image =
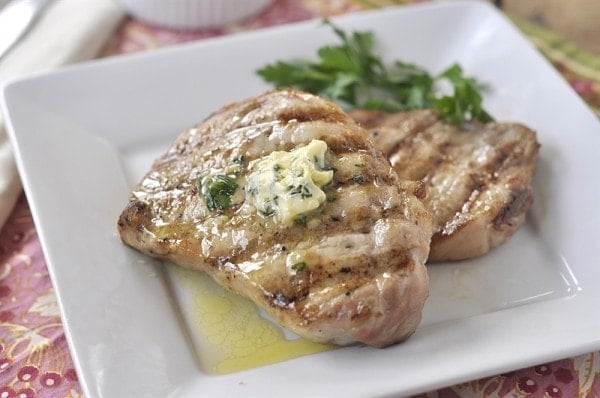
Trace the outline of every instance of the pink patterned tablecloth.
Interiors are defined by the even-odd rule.
[[[58,307],[40,244],[27,202],[23,195],[19,201],[0,235],[0,398],[17,398],[48,397],[57,398],[82,396],[61,323]]]
[[[0,235],[0,398],[17,397],[21,398],[40,397],[63,398],[83,397],[66,342],[56,301],[39,241],[26,198],[22,196]],[[595,352],[579,356],[548,363],[446,388],[420,395],[434,397],[600,397],[600,352]],[[257,28],[323,16],[328,16],[393,4],[401,1],[371,0],[277,0],[259,15],[223,28],[192,32],[179,32],[155,27],[130,19],[126,20],[115,34],[114,39],[107,49],[105,55],[135,52]],[[557,61],[557,66],[584,98],[598,100],[599,82],[579,76]],[[599,104],[588,101],[593,108]]]

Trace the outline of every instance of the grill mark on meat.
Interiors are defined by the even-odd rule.
[[[286,123],[290,121],[294,121],[300,123],[318,120],[323,121],[329,123],[339,123],[344,121],[343,115],[338,112],[333,112],[329,109],[325,109],[318,107],[316,107],[308,111],[301,112],[297,109],[286,109],[280,116],[280,120]]]
[[[466,201],[462,205],[460,209],[456,211],[454,217],[441,227],[441,230],[435,230],[443,236],[449,236],[456,232],[463,225],[471,220],[471,208],[473,204],[480,196],[483,190],[479,185],[477,188],[472,189],[471,193]]]
[[[533,199],[531,190],[523,187],[518,187],[510,192],[510,198],[505,206],[499,211],[497,216],[493,220],[493,225],[496,229],[500,230],[513,228],[515,224],[519,222],[518,219],[525,209],[529,208]]]

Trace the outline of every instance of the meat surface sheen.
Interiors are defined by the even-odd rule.
[[[152,256],[207,273],[221,285],[233,292],[248,297],[285,327],[310,340],[341,345],[357,342],[382,347],[404,340],[413,333],[420,321],[422,309],[428,294],[428,280],[424,264],[428,255],[432,230],[431,217],[415,194],[420,192],[420,185],[400,182],[384,155],[374,147],[366,132],[333,103],[313,95],[293,90],[273,91],[224,107],[193,128],[182,133],[133,190],[128,204],[118,220],[119,233],[126,244]],[[321,178],[332,177],[322,188],[327,199],[315,208],[281,222],[266,206],[259,211],[247,198],[250,194],[258,201],[256,170],[266,169],[264,160],[275,154],[304,149],[318,141],[325,141],[327,148],[322,165],[315,159]],[[230,175],[238,186],[226,208],[209,210],[200,184],[209,175]],[[317,196],[302,191],[301,198],[313,199]],[[273,164],[273,171],[284,167]]]
[[[488,123],[470,122],[459,127],[442,121],[434,110],[417,110],[389,114],[378,111],[351,111],[350,116],[369,131],[374,142],[390,160],[400,179],[422,181],[425,185],[425,206],[432,213],[434,229],[428,261],[461,260],[481,255],[506,241],[523,223],[533,199],[531,184],[535,169],[539,147],[535,132],[520,124],[512,123]]]

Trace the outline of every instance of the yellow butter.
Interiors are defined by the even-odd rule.
[[[292,225],[298,216],[318,208],[326,199],[326,194],[321,188],[331,182],[333,177],[333,171],[327,168],[325,162],[325,154],[328,148],[326,143],[321,140],[312,140],[308,145],[289,151],[275,151],[266,156],[255,161],[251,166],[251,172],[247,179],[246,186],[246,201],[255,207],[260,215],[265,217],[272,216],[275,221],[287,226]]]

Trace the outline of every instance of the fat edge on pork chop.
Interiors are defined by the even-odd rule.
[[[118,232],[126,244],[153,257],[169,260],[181,266],[205,272],[226,289],[249,298],[285,327],[310,340],[341,345],[357,342],[382,347],[402,341],[416,330],[428,292],[428,279],[424,264],[427,259],[432,231],[431,217],[417,196],[423,192],[419,184],[400,181],[382,152],[374,147],[367,134],[334,103],[313,95],[289,89],[269,92],[224,107],[196,126],[182,133],[133,190],[128,204],[118,220]]]

